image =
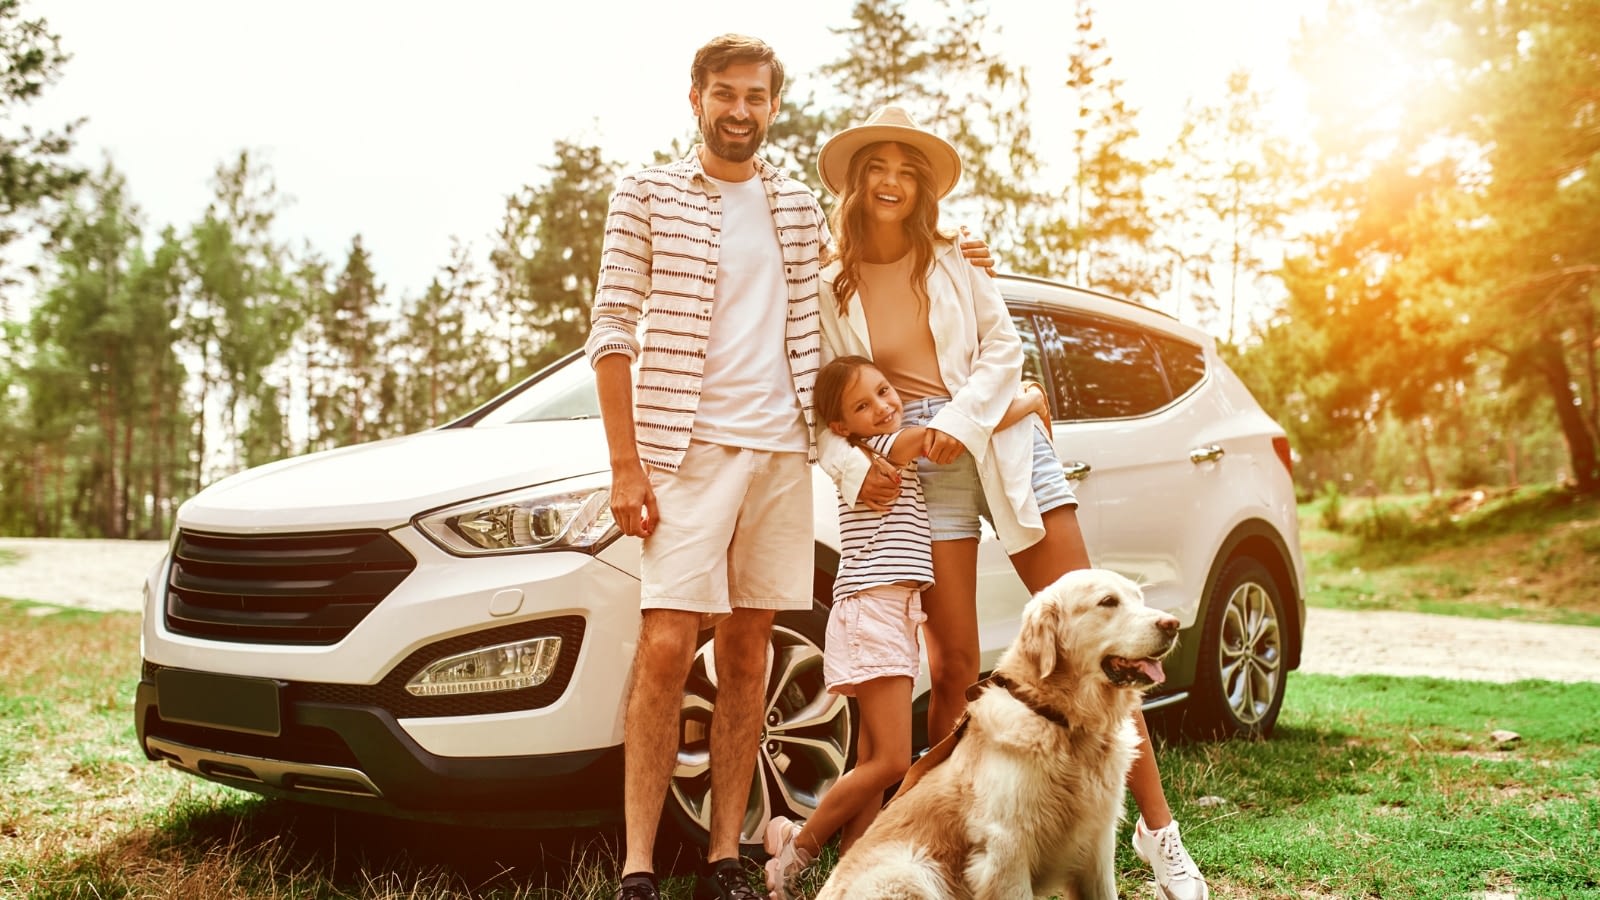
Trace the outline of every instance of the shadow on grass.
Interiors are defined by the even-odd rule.
[[[546,898],[611,897],[622,844],[619,828],[521,829],[414,823],[263,798],[241,797],[221,801],[194,799],[167,810],[147,827],[134,829],[84,855],[62,861],[66,868],[40,878],[29,897],[101,896],[146,895],[158,884],[162,896],[296,897],[300,896]],[[691,872],[702,850],[664,839],[656,868],[664,877]]]

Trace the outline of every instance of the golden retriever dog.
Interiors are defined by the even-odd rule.
[[[954,734],[915,765],[894,798],[835,868],[816,900],[936,900],[1046,897],[1055,894],[1087,900],[1116,900],[1114,861],[1115,835],[1124,805],[1124,782],[1139,744],[1131,716],[1140,708],[1142,690],[1164,679],[1159,660],[1172,650],[1180,625],[1174,617],[1146,607],[1140,587],[1112,571],[1092,569],[1070,572],[1028,601],[1017,638],[1001,657],[992,675],[970,690],[966,715]]]

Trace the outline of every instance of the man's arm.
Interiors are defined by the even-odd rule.
[[[624,177],[610,199],[595,298],[591,311],[591,331],[585,349],[596,376],[596,388],[610,455],[612,474],[611,507],[614,520],[624,535],[649,536],[659,518],[655,499],[638,453],[633,408],[632,361],[641,349],[635,332],[650,285],[651,238],[644,191],[632,176]]]
[[[609,353],[623,353],[630,361],[641,352],[636,329],[651,284],[652,237],[649,230],[650,215],[645,202],[647,192],[633,176],[624,176],[610,198],[595,294],[590,313],[592,326],[584,348],[592,366]]]
[[[987,272],[992,278],[995,274],[995,262],[992,252],[985,242],[980,238],[972,236],[966,226],[960,226],[960,248],[963,255],[971,265]]]
[[[609,451],[612,473],[610,504],[614,520],[624,535],[647,537],[651,534],[658,519],[656,503],[650,483],[638,454],[633,413],[631,364],[628,357],[621,353],[610,353],[595,360],[596,388]]]

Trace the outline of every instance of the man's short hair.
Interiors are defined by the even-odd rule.
[[[785,79],[783,66],[771,47],[757,38],[735,34],[724,34],[713,39],[700,48],[695,55],[691,68],[692,84],[696,90],[705,89],[711,74],[724,71],[731,65],[749,63],[770,65],[771,73],[771,93],[775,98],[781,94]]]

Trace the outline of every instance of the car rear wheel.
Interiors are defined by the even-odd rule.
[[[827,692],[823,676],[822,648],[828,614],[818,603],[809,611],[779,613],[773,626],[767,672],[762,737],[740,831],[740,844],[759,845],[766,822],[773,814],[809,819],[825,791],[846,771],[856,725],[854,710],[844,697]],[[695,656],[683,696],[680,720],[680,744],[667,798],[667,819],[688,841],[703,846],[708,842],[710,821],[710,726],[716,703],[716,680],[711,635],[708,631]]]
[[[1196,671],[1195,710],[1186,718],[1199,734],[1209,737],[1269,737],[1282,706],[1287,673],[1284,665],[1288,632],[1282,594],[1272,574],[1255,558],[1243,557],[1227,563],[1208,601]]]

